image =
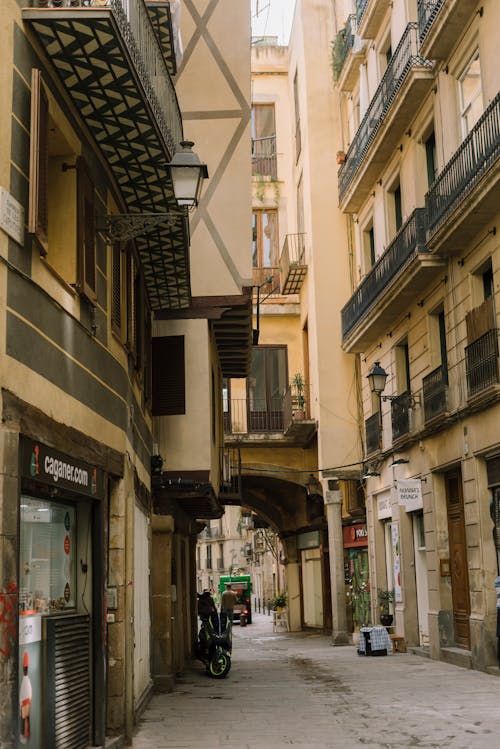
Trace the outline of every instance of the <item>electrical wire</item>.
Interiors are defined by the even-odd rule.
[[[242,463],[241,467],[249,471],[253,471],[263,473],[306,473],[310,474],[314,473],[327,472],[363,465],[363,461],[357,461],[357,462],[335,466],[327,468],[319,468],[297,469],[289,468],[291,469],[283,469],[279,468],[273,469],[266,468],[264,469],[251,466]]]

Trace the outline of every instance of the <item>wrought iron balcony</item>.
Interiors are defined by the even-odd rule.
[[[338,176],[339,199],[342,211],[357,212],[373,187],[388,159],[419,108],[423,96],[433,83],[432,63],[421,56],[419,48],[417,23],[409,23],[393,55],[347,152],[345,163],[340,167]]]
[[[447,388],[448,382],[446,370],[440,365],[428,375],[424,377],[422,382],[423,388],[424,417],[426,422],[431,420],[446,413],[447,405]]]
[[[391,413],[392,435],[393,442],[399,438],[408,434],[410,426],[409,414],[410,410],[411,396],[409,392],[405,390],[405,392],[396,397],[391,400]]]
[[[334,79],[338,80],[341,71],[345,61],[354,44],[354,36],[356,29],[356,15],[349,15],[344,28],[339,31],[332,45],[332,64]]]
[[[173,83],[147,8],[143,0],[32,0],[22,12],[24,22],[41,45],[49,62],[93,136],[113,174],[129,213],[161,213],[176,205],[165,166],[183,139],[182,119]],[[190,301],[188,254],[189,232],[187,217],[179,216],[136,239],[150,301],[153,311],[186,307]]]
[[[242,490],[241,483],[241,457],[239,447],[234,447],[224,446],[221,451],[221,477],[218,500],[228,504],[232,498],[236,503],[241,497]],[[224,419],[224,429],[230,425],[230,422]]]
[[[362,352],[370,342],[387,330],[387,326],[405,309],[408,303],[408,289],[413,295],[424,288],[429,281],[435,277],[437,268],[444,267],[445,261],[431,257],[425,242],[425,209],[416,209],[402,227],[394,239],[365,277],[341,312],[343,343],[344,350],[351,352]]]
[[[500,179],[500,172],[498,165],[500,154],[500,94],[497,94],[469,134],[437,177],[426,196],[427,228],[427,242],[432,250],[458,252],[466,248],[467,244],[498,210],[498,183]]]
[[[498,348],[498,330],[495,328],[485,333],[469,345],[465,347],[466,367],[466,373],[468,396],[470,398],[499,383]]]
[[[382,428],[381,425],[380,413],[376,412],[365,421],[366,447],[366,454],[369,455],[381,449]]]
[[[418,18],[419,32],[423,53],[431,59],[446,59],[458,40],[462,35],[464,29],[468,27],[473,14],[477,12],[477,0],[418,0]]]
[[[269,177],[275,181],[277,178],[277,164],[276,141],[276,136],[252,139],[252,176],[258,176]]]
[[[299,233],[297,234],[288,234],[285,238],[282,251],[280,258],[280,271],[282,295],[294,294],[299,292],[307,272],[307,266],[305,256],[306,247],[305,245],[306,233]]]
[[[358,26],[360,30],[360,34],[363,38],[370,39],[374,38],[388,9],[391,5],[391,0],[356,0],[356,14]]]

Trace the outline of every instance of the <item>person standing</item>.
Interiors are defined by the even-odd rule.
[[[237,596],[231,588],[231,584],[226,582],[226,587],[222,594],[221,599],[221,611],[227,615],[231,624],[233,623],[234,607],[237,602]]]

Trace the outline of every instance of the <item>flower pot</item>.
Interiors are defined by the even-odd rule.
[[[383,626],[391,626],[393,622],[393,615],[388,613],[381,613],[380,616],[380,621]]]

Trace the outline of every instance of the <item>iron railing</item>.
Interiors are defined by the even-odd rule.
[[[442,364],[422,379],[423,390],[424,418],[426,422],[431,420],[445,413],[447,406],[447,373],[443,366]]]
[[[385,116],[395,97],[413,67],[432,67],[432,62],[422,57],[419,51],[418,29],[416,23],[409,23],[394,53],[348,150],[345,163],[340,167],[338,175],[339,185],[339,200],[341,201],[365,157],[369,147],[382,124]]]
[[[170,76],[146,7],[143,0],[31,0],[30,8],[66,8],[70,9],[81,8],[110,8],[133,62],[149,105],[153,112],[164,140],[170,152],[174,154],[183,138],[182,119],[173,82]],[[85,18],[82,14],[81,22],[85,22]]]
[[[369,0],[356,0],[356,16],[358,27],[368,4]]]
[[[394,239],[363,280],[341,312],[343,338],[345,338],[385,289],[388,284],[411,258],[420,253],[429,253],[425,243],[425,210],[420,208],[414,211],[402,227]]]
[[[418,18],[419,36],[421,41],[424,39],[435,20],[441,8],[444,4],[444,0],[418,0]]]
[[[376,412],[365,421],[366,447],[366,454],[369,455],[381,449],[381,437],[382,435],[380,413]]]
[[[225,496],[241,496],[241,455],[238,447],[232,447],[224,446],[221,450],[221,468],[220,495]],[[227,424],[224,420],[224,430],[226,434],[226,426],[230,428],[230,419],[228,419]]]
[[[471,397],[481,392],[487,388],[498,383],[499,379],[498,357],[499,353],[498,348],[498,330],[495,328],[490,330],[469,345],[465,347],[466,367],[466,373],[468,396]]]
[[[409,420],[409,416],[411,397],[409,391],[405,391],[405,392],[395,397],[391,401],[391,413],[392,435],[393,441],[400,437],[408,434],[410,425]]]
[[[262,138],[252,139],[252,175],[259,176],[266,176],[277,180],[277,164],[276,141],[276,136],[271,136]]]
[[[306,233],[298,233],[296,234],[287,234],[284,241],[280,259],[281,290],[283,294],[291,294],[299,292],[307,272],[307,268],[305,256],[306,252]]]
[[[354,37],[357,27],[355,14],[348,15],[348,17],[344,28],[339,31],[332,45],[332,64],[334,80],[337,80],[343,67],[345,61],[354,44]]]
[[[500,94],[499,92],[460,146],[434,181],[425,198],[427,217],[427,237],[431,237],[439,227],[443,225],[449,216],[473,189],[499,157],[500,153]]]
[[[224,418],[224,430],[226,435],[242,435],[254,433],[284,432],[293,422],[310,418],[310,412],[309,385],[304,383],[302,392],[298,393],[292,384],[287,387],[283,396],[277,396],[266,398],[259,398],[251,397],[230,399]]]

